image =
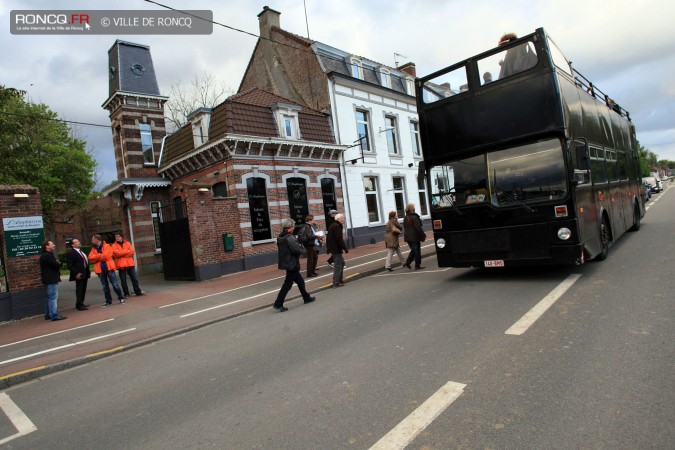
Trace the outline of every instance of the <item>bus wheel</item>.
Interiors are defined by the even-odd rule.
[[[600,229],[601,247],[601,252],[597,255],[596,259],[600,261],[607,259],[611,237],[611,233],[609,225],[606,218],[603,218]]]
[[[641,226],[641,222],[639,206],[637,204],[634,209],[634,225],[631,227],[630,231],[634,231],[635,232],[640,230]]]

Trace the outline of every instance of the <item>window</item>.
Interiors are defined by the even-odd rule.
[[[395,208],[397,212],[399,217],[404,217],[405,213],[405,206],[404,183],[404,177],[393,177],[393,188],[394,200]]]
[[[385,130],[387,142],[387,146],[390,153],[394,154],[398,154],[399,152],[398,146],[396,138],[397,134],[396,117],[387,115],[385,118]]]
[[[278,104],[273,106],[274,113],[276,119],[280,137],[288,139],[301,139],[300,133],[298,117],[301,108],[296,105]]]
[[[415,156],[422,157],[421,148],[421,144],[419,134],[419,125],[417,122],[411,121],[410,124],[411,140],[412,144],[413,154]]]
[[[385,69],[386,68],[381,68],[380,70],[381,80],[381,85],[387,88],[391,88],[391,76],[389,70]]]
[[[590,148],[591,166],[591,175],[593,183],[594,184],[606,183],[608,180],[607,176],[607,172],[605,164],[605,158],[604,149],[600,149],[592,147]]]
[[[354,78],[363,79],[363,71],[362,64],[361,60],[360,60],[356,58],[351,58],[349,62],[351,71],[351,73]]]
[[[152,219],[156,252],[161,252],[161,244],[159,228],[160,220],[160,214],[161,206],[160,202],[151,202],[150,207],[151,205],[151,215]]]
[[[150,124],[140,124],[141,139],[142,153],[143,151],[144,164],[153,164],[155,163],[151,130]]]
[[[612,150],[606,150],[606,165],[608,176],[609,181],[618,181],[619,177],[616,156],[616,152]]]
[[[468,83],[467,72],[465,65],[443,74],[433,79],[433,81],[428,81],[424,84],[422,93],[424,103],[432,103],[445,98],[458,94],[467,90]]]
[[[484,85],[525,71],[537,65],[538,61],[536,50],[532,42],[527,42],[519,45],[488,56],[477,61],[481,85]]]
[[[370,176],[368,177],[364,177],[364,186],[366,198],[366,202],[368,211],[369,223],[376,223],[380,222],[379,206],[378,191],[378,178]]]
[[[414,79],[407,77],[405,81],[406,85],[406,90],[408,95],[415,96],[415,92]]]
[[[356,119],[357,131],[359,142],[360,149],[364,151],[370,151],[369,136],[369,130],[370,126],[369,121],[369,112],[361,110],[356,110]]]
[[[427,198],[425,182],[424,178],[420,178],[422,179],[418,179],[418,190],[419,196],[420,212],[422,216],[428,215],[427,202]]]
[[[193,130],[195,137],[195,147],[198,147],[205,143],[206,139],[204,133],[203,122],[200,120],[193,125]]]
[[[214,197],[226,197],[228,196],[227,187],[227,183],[225,182],[220,182],[213,185],[212,190]]]

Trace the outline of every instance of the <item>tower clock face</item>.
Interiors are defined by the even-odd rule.
[[[141,64],[134,64],[131,66],[131,70],[135,75],[140,76],[144,73],[145,69],[144,68]]]

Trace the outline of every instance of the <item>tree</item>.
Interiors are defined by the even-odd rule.
[[[177,130],[187,123],[187,116],[200,107],[213,108],[223,101],[227,95],[235,91],[226,88],[223,84],[216,81],[213,76],[205,72],[196,75],[191,81],[189,87],[182,85],[180,79],[176,84],[172,85],[167,105],[168,113],[167,122]]]
[[[20,91],[0,85],[0,184],[28,184],[39,188],[44,221],[48,225],[52,225],[54,207],[58,201],[64,208],[79,208],[89,199],[95,183],[95,161],[85,148],[86,143],[82,140],[75,138],[71,129],[45,104],[32,103],[25,100],[26,91]]]

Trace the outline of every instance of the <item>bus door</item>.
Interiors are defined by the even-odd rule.
[[[593,187],[591,181],[591,172],[589,150],[586,144],[579,141],[570,141],[570,148],[574,150],[573,154],[574,174],[573,184],[575,185],[575,197],[576,217],[578,218],[579,226],[580,242],[586,242],[590,240],[597,240],[598,231],[597,216],[597,212],[595,204]]]

